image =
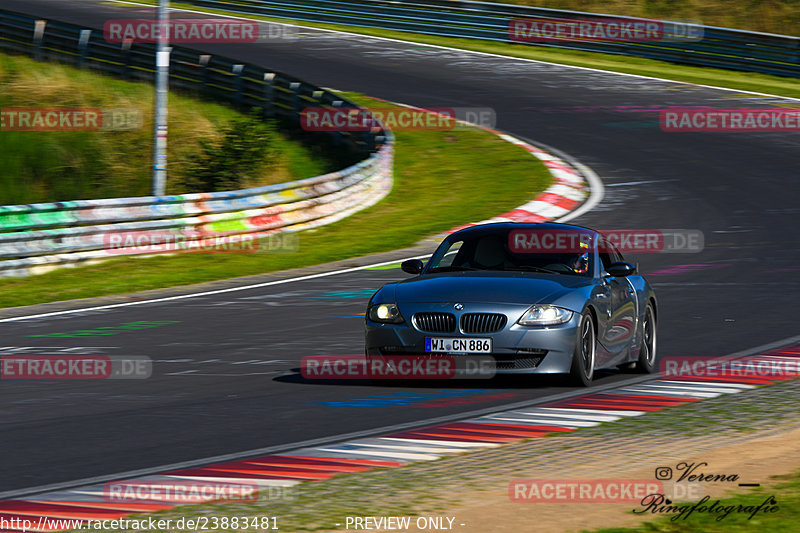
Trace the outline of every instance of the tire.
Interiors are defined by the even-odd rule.
[[[578,330],[578,336],[573,354],[570,374],[571,380],[575,385],[586,387],[591,385],[594,374],[594,367],[596,359],[596,337],[594,321],[589,310],[585,310],[582,314]]]
[[[642,333],[642,342],[639,353],[639,357],[636,363],[636,371],[645,374],[653,373],[655,370],[657,342],[657,325],[652,305],[648,303],[645,310]]]

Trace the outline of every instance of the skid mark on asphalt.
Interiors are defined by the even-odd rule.
[[[729,264],[681,264],[667,269],[657,270],[649,273],[649,275],[670,275],[681,274],[706,270],[710,270],[724,268],[730,266]]]
[[[53,346],[9,346],[5,347],[0,347],[0,353],[5,355],[20,354],[39,354],[45,352],[49,354],[57,353],[89,355],[103,354],[110,350],[117,350],[121,348],[117,346],[81,346],[75,347]]]
[[[767,385],[787,379],[785,376],[749,375],[705,375],[701,377],[687,376],[654,380],[574,397],[531,407],[499,412],[466,420],[315,447],[301,448],[284,453],[207,465],[202,467],[167,471],[160,474],[114,482],[136,486],[151,484],[181,487],[194,486],[196,490],[233,484],[256,484],[261,491],[290,487],[305,481],[327,479],[341,473],[402,466],[411,462],[433,460],[475,449],[494,447],[515,441],[575,430],[726,394],[733,394],[761,385]],[[115,519],[135,513],[173,508],[182,503],[197,503],[196,499],[190,502],[160,501],[121,501],[108,498],[108,485],[97,484],[42,494],[23,499],[0,501],[0,518],[7,520],[35,520],[39,517],[85,519]],[[733,359],[744,364],[777,361],[797,361],[800,357],[800,344]]]
[[[308,296],[308,298],[317,299],[370,299],[377,289],[365,289],[367,290],[351,291],[342,291],[325,293],[320,295],[312,296]]]

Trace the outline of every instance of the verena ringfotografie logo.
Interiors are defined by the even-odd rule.
[[[672,357],[660,359],[660,372],[667,379],[677,377],[719,378],[773,378],[789,380],[800,377],[800,361],[796,358],[789,358],[777,356],[759,356],[758,358],[726,359],[714,359],[698,357]]]
[[[279,233],[263,236],[246,234],[213,236],[205,235],[193,230],[143,230],[139,231],[111,232],[104,235],[104,249],[107,254],[116,255],[195,252],[212,253],[252,253],[293,252],[298,250],[298,236],[293,233]]]
[[[7,107],[0,109],[0,132],[8,131],[126,131],[140,129],[143,123],[141,111],[137,109],[111,108],[83,108],[49,107],[36,108],[30,107]]]
[[[700,24],[640,19],[611,18],[605,19],[558,19],[539,18],[535,19],[514,19],[509,22],[509,40],[517,42],[541,43],[579,41],[614,42],[646,42],[691,41],[701,40],[703,36],[703,28]]]
[[[496,366],[494,358],[487,356],[461,355],[457,356],[399,355],[367,357],[363,355],[323,355],[304,357],[301,362],[301,376],[306,379],[410,379],[414,380],[433,379],[489,379],[495,376]]]
[[[516,480],[511,482],[508,489],[510,501],[515,502],[555,503],[602,503],[625,502],[639,502],[648,495],[657,494],[663,494],[663,486],[661,482],[648,479],[619,479],[537,480]]]
[[[623,253],[696,253],[702,251],[704,246],[703,234],[700,230],[678,229],[671,230],[661,229],[619,229],[597,230],[600,238],[589,232],[582,232],[553,229],[527,229],[510,231],[508,239],[509,249],[515,253],[582,253],[596,248],[601,252],[608,252],[615,248]]]
[[[212,482],[188,480],[160,481],[129,481],[111,482],[104,485],[104,499],[109,502],[122,503],[160,503],[185,504],[215,502],[257,502],[259,488],[257,484],[244,481],[235,483],[227,482]]]
[[[457,129],[461,125],[467,126],[471,125],[490,128],[494,128],[496,124],[496,112],[491,108],[433,108],[423,109],[399,107],[395,108],[333,108],[311,107],[301,110],[301,127],[307,131],[369,131],[382,127],[395,131],[426,130],[436,130],[440,131]]]
[[[659,114],[660,128],[666,132],[795,132],[800,131],[800,109],[788,109],[784,108],[770,109],[755,109],[751,108],[733,109],[701,109],[690,108],[686,109],[669,109],[661,110]]]
[[[152,373],[152,360],[146,356],[114,356],[92,355],[5,355],[0,357],[0,380],[71,380],[94,379],[148,379]]]

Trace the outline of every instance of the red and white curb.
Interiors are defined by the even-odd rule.
[[[402,466],[411,462],[433,460],[452,455],[559,432],[569,432],[596,425],[726,394],[733,394],[762,385],[768,385],[789,379],[784,375],[682,376],[657,379],[598,392],[588,392],[579,396],[524,408],[498,412],[466,420],[326,445],[298,449],[284,453],[211,464],[200,467],[165,471],[159,474],[117,481],[117,484],[236,484],[257,485],[261,491],[294,486],[302,482],[328,479],[339,474]],[[111,500],[103,483],[76,488],[41,494],[23,499],[0,501],[0,523],[11,524],[29,520],[31,531],[51,531],[67,528],[57,520],[99,520],[123,518],[129,515],[174,508],[181,504],[155,501],[151,503]],[[725,360],[749,364],[772,364],[778,361],[800,361],[800,344]],[[12,528],[0,531],[20,531]]]
[[[525,149],[545,164],[555,182],[533,200],[510,211],[480,222],[470,223],[451,230],[450,232],[477,225],[498,222],[525,222],[536,223],[556,220],[569,214],[581,204],[587,201],[593,192],[595,197],[593,203],[598,203],[602,192],[602,185],[599,179],[594,179],[591,185],[587,183],[586,175],[595,176],[587,167],[578,168],[564,159],[521,139],[494,129],[460,120],[455,121],[461,124],[471,126],[494,134],[503,140]],[[441,113],[409,105],[371,97],[372,99],[415,110],[442,116]]]
[[[555,220],[571,212],[589,197],[589,188],[582,173],[568,162],[546,151],[507,134],[487,128],[482,128],[497,135],[502,139],[523,148],[543,162],[554,179],[554,183],[533,200],[511,211],[483,221],[467,225],[463,227],[496,222],[530,222],[535,223]]]

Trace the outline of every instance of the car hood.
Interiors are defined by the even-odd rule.
[[[576,276],[529,273],[488,273],[461,272],[442,275],[423,276],[398,283],[395,288],[396,302],[444,302],[521,304],[552,303],[569,292],[592,284],[590,279]]]

